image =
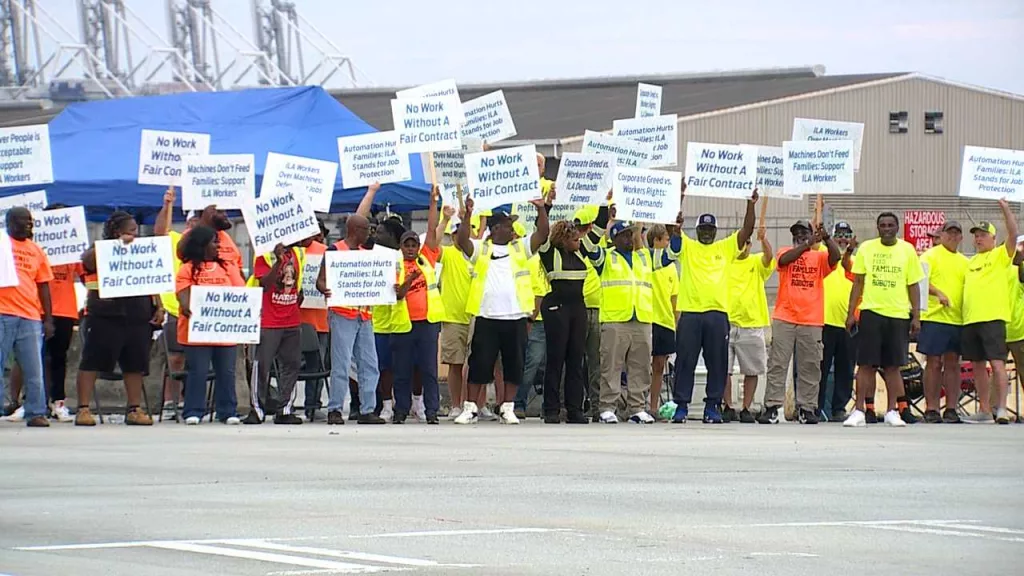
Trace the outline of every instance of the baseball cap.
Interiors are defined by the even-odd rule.
[[[717,228],[717,222],[716,217],[712,214],[708,213],[704,213],[699,216],[696,226],[699,228],[705,226]]]
[[[488,227],[489,227],[502,222],[507,219],[512,221],[513,223],[518,219],[518,215],[512,214],[512,210],[511,205],[502,205],[492,209],[490,214],[487,218]]]
[[[576,224],[583,225],[587,225],[593,223],[597,218],[599,210],[597,206],[587,205],[589,206],[584,206],[577,210],[574,215],[574,220]]]
[[[418,243],[420,239],[419,234],[412,230],[408,230],[401,235],[400,241],[400,245],[404,244],[406,240],[411,239],[415,239]]]
[[[805,220],[799,220],[793,224],[790,228],[791,233],[795,231],[796,229],[801,228],[805,229],[808,231],[812,231],[813,229],[809,221]]]
[[[962,226],[956,220],[951,220],[946,222],[940,227],[928,232],[928,235],[932,237],[937,237],[941,234],[939,233],[955,229],[962,232]]]
[[[1019,244],[1024,243],[1024,234],[1017,236],[1016,243]]]
[[[629,229],[629,224],[621,221],[616,221],[612,226],[609,233],[612,238],[616,236],[620,233]]]
[[[982,221],[975,226],[970,229],[970,231],[972,234],[978,231],[983,231],[993,235],[997,234],[996,233],[996,229],[994,225],[990,222]]]
[[[835,223],[834,229],[834,233],[837,233],[841,231],[846,232],[853,233],[852,226],[848,222],[844,221],[840,221]]]

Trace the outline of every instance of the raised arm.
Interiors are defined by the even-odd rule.
[[[858,242],[856,237],[853,237],[847,247],[843,254],[842,263],[844,270],[848,273],[852,273],[853,263],[853,258]]]
[[[425,235],[425,245],[435,251],[438,247],[441,236],[438,232],[438,225],[439,219],[438,206],[439,190],[435,185],[431,190],[428,210],[427,229]]]
[[[451,217],[455,215],[455,206],[443,206],[441,217],[435,231],[436,236],[439,240],[444,237],[445,231],[446,231],[451,220]]]
[[[361,215],[367,218],[371,218],[372,207],[376,194],[381,186],[379,182],[374,182],[368,186],[367,191],[357,208],[356,213]]]
[[[1009,203],[1004,199],[1000,199],[999,204],[1004,216],[1007,233],[1007,237],[1005,243],[1005,247],[1012,260],[1016,251],[1016,245],[1018,234],[1018,227],[1015,216],[1010,208]]]
[[[170,185],[165,192],[163,199],[163,203],[160,211],[156,217],[153,228],[153,232],[154,236],[163,236],[168,234],[171,229],[172,222],[173,208],[176,196],[174,187]]]
[[[828,252],[828,260],[830,268],[834,269],[839,262],[842,256],[842,254],[838,246],[834,240],[823,226],[819,225],[819,239],[825,242]]]
[[[265,292],[272,290],[278,281],[286,254],[289,249],[279,242],[274,249],[275,262],[271,267],[269,272],[259,278],[260,285]],[[256,258],[263,258],[262,255]]]
[[[778,263],[779,269],[787,266],[799,259],[801,255],[808,251],[812,245],[813,239],[812,240],[793,247],[779,257]]]
[[[554,191],[549,194],[549,200],[544,198],[533,200],[530,203],[535,206],[537,213],[537,219],[535,225],[535,230],[531,236],[530,241],[530,249],[531,253],[536,253],[543,244],[547,241],[549,234],[549,218],[546,204],[553,201]]]
[[[773,248],[768,239],[766,229],[758,229],[758,239],[762,248],[762,263],[765,268],[770,268],[774,253]]]
[[[473,198],[467,197],[464,202],[464,212],[460,218],[461,222],[456,232],[455,239],[456,246],[467,258],[471,258],[474,253],[474,248],[473,243],[470,237],[471,224],[473,216]]]
[[[756,220],[755,208],[759,197],[756,187],[752,192],[751,198],[747,202],[746,210],[742,228],[738,231],[737,238],[737,248],[741,251],[752,236]]]

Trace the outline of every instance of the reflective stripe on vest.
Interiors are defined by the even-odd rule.
[[[402,299],[397,301],[394,305],[374,307],[374,332],[384,334],[403,334],[412,331],[412,324],[406,300]],[[416,264],[427,284],[427,322],[434,323],[441,322],[445,316],[445,309],[439,293],[434,267],[422,256],[417,256]],[[405,280],[405,263],[399,262],[399,269],[398,284],[402,284]],[[380,308],[388,308],[387,312],[383,311],[384,321],[378,316]]]
[[[563,270],[562,254],[556,249],[552,248],[553,252],[553,261],[552,270],[546,275],[549,282],[553,280],[586,280],[588,272],[585,267],[583,270]]]
[[[632,253],[632,266],[615,250],[608,250],[601,276],[602,298],[600,322],[628,322],[635,316],[640,323],[653,323],[653,290],[651,262],[646,251],[642,250]]]
[[[508,245],[510,262],[516,292],[517,302],[522,313],[528,315],[532,314],[534,307],[534,297],[529,264],[524,245],[525,240],[516,240]],[[485,240],[481,245],[479,250],[475,250],[470,260],[471,266],[471,282],[466,307],[466,313],[473,315],[479,315],[487,274],[491,261],[490,257],[492,246],[490,240]]]

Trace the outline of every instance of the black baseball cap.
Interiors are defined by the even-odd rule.
[[[708,227],[717,228],[717,220],[714,214],[706,213],[700,215],[697,222],[696,227]]]
[[[959,222],[954,220],[951,220],[946,222],[940,227],[928,232],[928,235],[934,238],[939,237],[940,233],[952,230],[956,230],[962,233],[963,229]]]
[[[838,233],[840,231],[848,232],[852,234],[853,232],[852,226],[846,221],[840,221],[835,223],[834,229],[834,233]]]
[[[793,224],[790,228],[791,234],[798,228],[803,228],[810,232],[810,231],[814,231],[809,221],[805,220],[799,220]]]

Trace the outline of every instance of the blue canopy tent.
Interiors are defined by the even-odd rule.
[[[146,216],[153,216],[160,208],[165,187],[136,183],[142,129],[206,133],[211,135],[210,154],[249,153],[255,154],[258,192],[268,151],[338,162],[337,138],[377,131],[317,86],[182,94],[109,100],[72,104],[49,123],[55,182],[45,186],[16,187],[0,189],[0,197],[45,188],[49,202],[85,206],[90,220],[103,220],[113,209],[123,209]],[[419,153],[410,156],[412,181],[383,185],[374,203],[389,204],[395,212],[427,208],[430,185],[424,181]],[[332,202],[332,212],[353,211],[366,192],[366,187],[345,190],[339,171]]]

